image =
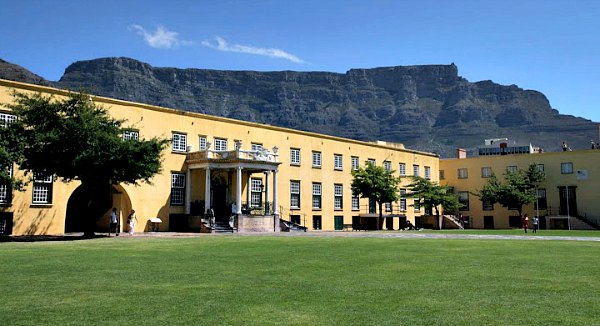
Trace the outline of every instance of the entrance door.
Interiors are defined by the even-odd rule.
[[[560,209],[559,214],[564,215],[577,216],[577,211],[576,190],[576,186],[559,186],[560,204]]]
[[[334,219],[334,229],[337,230],[343,230],[343,216],[335,216]]]
[[[212,191],[213,210],[215,215],[215,222],[229,222],[230,212],[227,208],[227,186],[222,184],[213,186]]]
[[[494,221],[493,216],[484,216],[484,229],[494,229]]]

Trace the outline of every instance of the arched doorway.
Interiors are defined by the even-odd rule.
[[[108,232],[110,211],[114,206],[119,214],[119,226],[122,231],[122,221],[131,209],[132,205],[129,197],[121,185],[108,185],[101,189],[93,189],[84,185],[80,185],[71,195],[68,200],[65,221],[65,233],[78,232],[84,232],[88,229],[93,232]]]

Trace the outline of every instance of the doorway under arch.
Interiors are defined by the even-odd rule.
[[[88,231],[95,232],[108,232],[109,228],[110,211],[113,207],[117,208],[119,225],[119,229],[122,230],[122,224],[123,216],[127,214],[132,208],[131,201],[127,193],[121,185],[109,185],[101,189],[94,189],[82,184],[71,194],[67,203],[67,208],[65,220],[65,233],[80,232],[84,232]]]

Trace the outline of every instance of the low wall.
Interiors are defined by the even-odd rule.
[[[277,215],[266,216],[246,215],[238,215],[238,232],[280,232],[279,216]]]

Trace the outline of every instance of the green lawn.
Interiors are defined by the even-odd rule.
[[[591,241],[462,240],[230,236],[202,236],[193,238],[129,238],[125,237],[61,242],[0,242],[0,325],[76,325],[91,324],[114,325],[195,325],[246,324],[360,325],[600,325],[600,243]]]
[[[530,228],[527,233],[524,233],[523,229],[467,229],[463,230],[453,229],[445,229],[443,230],[421,230],[417,232],[445,234],[458,234],[491,235],[515,235],[524,236],[522,235],[531,236],[555,236],[578,237],[600,237],[600,231],[596,230],[540,230],[536,233],[533,233]]]

